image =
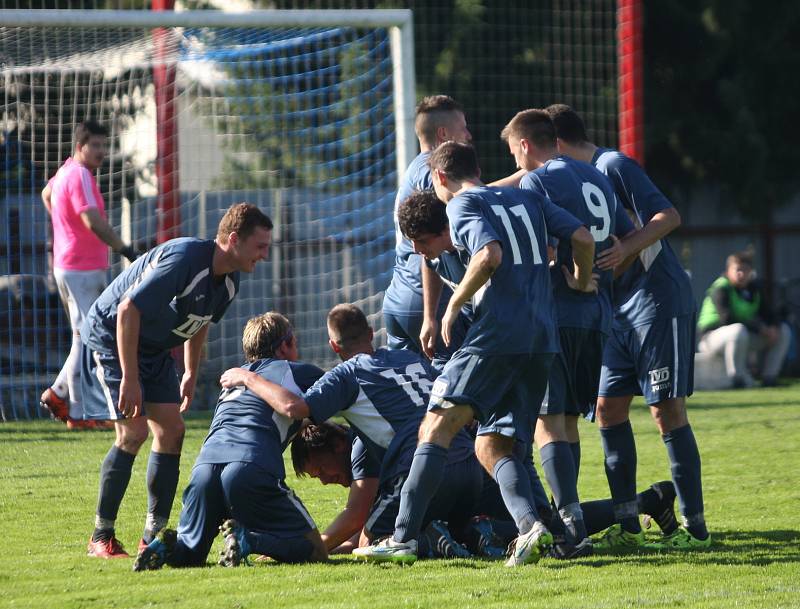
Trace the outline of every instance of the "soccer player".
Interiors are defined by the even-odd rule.
[[[102,464],[95,529],[88,546],[88,555],[107,558],[128,556],[114,535],[116,517],[130,478],[133,463],[150,430],[154,437],[147,470],[148,510],[142,541],[146,545],[168,520],[177,484],[184,427],[181,413],[190,407],[196,384],[200,357],[211,321],[219,322],[238,291],[239,272],[252,272],[256,264],[267,257],[271,240],[272,221],[256,207],[242,202],[229,208],[219,223],[216,239],[175,238],[146,253],[111,283],[91,307],[82,327],[82,385],[84,401],[94,400],[93,412],[105,410],[105,417],[116,421],[116,440]],[[179,381],[170,350],[183,344],[185,372]]]
[[[402,234],[397,225],[397,207],[414,191],[429,190],[433,188],[427,161],[431,151],[440,143],[450,140],[465,142],[471,141],[463,108],[448,95],[436,95],[423,98],[416,108],[415,131],[419,142],[421,153],[409,164],[395,199],[396,258],[391,282],[385,293],[382,307],[389,349],[410,349],[418,353],[424,352],[420,337],[423,330],[423,303],[421,271],[421,257],[414,252],[409,241]],[[435,367],[440,368],[453,352],[440,341],[433,340],[425,351],[432,360]],[[440,307],[433,313],[441,319],[450,291],[445,288],[445,294],[440,302]],[[458,325],[455,332],[464,333]]]
[[[519,532],[508,566],[537,561],[553,539],[536,511],[526,470],[512,451],[516,426],[536,418],[544,394],[550,365],[558,347],[547,259],[547,229],[562,239],[570,240],[573,246],[576,289],[592,292],[597,288],[591,272],[595,245],[591,235],[577,219],[538,195],[511,188],[489,188],[482,184],[475,150],[470,146],[449,141],[434,149],[429,160],[436,195],[446,204],[446,218],[433,206],[406,201],[400,211],[401,230],[411,240],[416,251],[433,260],[446,250],[460,249],[468,260],[464,275],[449,302],[440,327],[445,344],[451,343],[451,324],[470,298],[476,314],[461,348],[451,357],[434,386],[409,475],[403,489],[401,504],[393,536],[376,545],[356,551],[369,560],[405,560],[416,555],[421,519],[429,500],[441,483],[447,451],[454,434],[475,417],[481,422],[474,447],[479,460],[496,481]]]
[[[400,500],[399,494],[414,453],[419,427],[432,383],[438,374],[420,354],[407,350],[373,349],[373,333],[363,312],[354,305],[340,303],[329,312],[327,322],[330,346],[343,362],[327,373],[301,397],[278,385],[245,373],[223,379],[223,386],[257,383],[259,393],[277,413],[299,420],[309,417],[316,423],[321,423],[338,414],[350,423],[372,459],[380,465],[377,495],[364,528],[366,540],[391,534]],[[472,452],[472,440],[462,430],[445,460],[449,462],[447,484],[443,485],[423,520],[423,524],[444,520],[458,529],[468,521],[481,490],[481,470]],[[452,556],[470,555],[449,537],[449,531],[437,522],[427,538],[432,540],[431,546],[444,550],[441,554]],[[340,521],[325,533],[327,547],[335,547],[352,536],[356,529]],[[426,555],[432,553],[430,547],[423,550]]]
[[[577,479],[580,462],[578,419],[593,410],[596,403],[604,343],[611,327],[613,270],[599,272],[597,294],[575,291],[571,265],[572,253],[569,241],[560,240],[557,244],[555,262],[550,271],[556,305],[561,351],[555,358],[550,373],[548,389],[536,426],[535,437],[544,471],[574,550],[567,552],[578,555],[591,550],[578,498]],[[538,193],[577,217],[589,230],[596,244],[595,252],[599,255],[614,247],[616,237],[622,237],[635,230],[606,178],[590,164],[558,154],[555,127],[548,113],[540,109],[529,109],[517,113],[502,131],[501,138],[506,141],[518,167],[530,171],[520,182],[520,188]]]
[[[606,471],[618,522],[604,537],[603,546],[634,547],[644,544],[635,497],[636,475],[636,448],[628,413],[633,395],[643,395],[660,432],[667,451],[684,526],[655,546],[661,548],[688,549],[709,547],[711,542],[704,518],[700,455],[686,410],[686,397],[692,394],[696,310],[689,279],[665,237],[681,223],[679,214],[636,162],[618,151],[598,147],[588,141],[582,120],[570,106],[559,104],[546,108],[556,126],[559,150],[570,157],[592,163],[609,178],[619,199],[639,229],[623,247],[630,266],[615,281],[612,332],[604,350],[597,413],[605,456]],[[617,262],[603,258],[605,253],[598,258],[599,269],[612,268]]]
[[[80,375],[81,325],[92,304],[106,286],[106,275],[108,267],[108,247],[133,261],[136,255],[130,245],[124,243],[107,221],[103,199],[93,174],[102,164],[107,152],[107,129],[95,121],[85,121],[78,124],[74,132],[75,144],[73,155],[67,159],[42,192],[42,200],[51,217],[53,229],[53,271],[61,299],[68,313],[73,335],[69,354],[53,385],[42,393],[40,401],[56,419],[66,422],[68,429],[90,429],[98,426],[98,421],[88,416],[81,398]]]
[[[729,385],[734,388],[751,387],[755,384],[746,363],[750,355],[763,356],[762,384],[767,387],[776,385],[791,339],[791,331],[788,324],[777,322],[768,304],[759,281],[755,277],[752,252],[731,253],[727,258],[724,273],[711,284],[703,301],[698,321],[698,329],[701,335],[698,351],[723,356]]]
[[[134,571],[158,569],[165,563],[175,567],[203,565],[221,525],[225,536],[225,546],[220,564],[237,567],[252,552],[283,562],[325,561],[327,555],[316,526],[303,505],[285,483],[285,471],[282,453],[299,428],[301,423],[273,412],[258,393],[255,383],[251,389],[232,384],[221,392],[210,428],[193,468],[191,478],[183,496],[183,507],[177,531],[164,528],[147,547],[141,549],[134,564]],[[295,394],[307,389],[324,373],[314,366],[298,362],[297,339],[289,320],[274,311],[250,319],[243,330],[242,341],[246,364],[223,374],[223,382],[237,374],[249,374],[274,381]]]

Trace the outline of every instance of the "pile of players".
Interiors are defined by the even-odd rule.
[[[681,223],[676,211],[631,158],[589,143],[580,117],[564,105],[520,111],[501,132],[520,171],[491,185],[484,185],[462,108],[448,96],[424,98],[417,109],[416,129],[422,152],[409,166],[394,209],[399,238],[395,270],[382,307],[390,348],[374,349],[372,331],[363,312],[349,304],[338,305],[328,314],[329,345],[343,362],[327,373],[298,361],[297,337],[288,319],[274,311],[251,319],[242,333],[246,364],[226,371],[219,380],[224,388],[184,496],[178,530],[165,529],[176,487],[183,424],[179,413],[189,405],[208,322],[219,320],[238,289],[238,271],[248,271],[267,254],[272,223],[255,208],[243,204],[228,211],[215,240],[177,239],[146,253],[112,283],[92,307],[83,326],[84,359],[83,398],[100,401],[116,421],[117,440],[103,463],[95,531],[89,546],[90,556],[127,556],[115,536],[115,522],[136,453],[151,429],[155,437],[148,467],[148,514],[134,570],[204,564],[219,529],[225,537],[221,564],[238,565],[254,554],[285,562],[324,560],[329,553],[346,551],[366,560],[408,563],[424,557],[504,556],[509,567],[538,561],[541,557],[580,558],[599,550],[702,549],[712,544],[703,516],[700,457],[684,404],[692,389],[695,307],[689,281],[664,237]],[[636,449],[628,412],[634,395],[643,395],[668,451],[672,479],[636,493]],[[285,481],[282,451],[290,444],[295,471],[350,488],[347,506],[322,534]],[[577,420],[594,417],[599,426],[611,499],[581,503],[576,489],[581,455]],[[179,386],[168,349],[185,342],[186,371]],[[531,460],[534,441],[553,500],[547,497]],[[639,514],[658,523],[663,535],[647,543]],[[679,527],[672,508],[677,494],[682,520]],[[341,415],[350,427],[327,421]]]

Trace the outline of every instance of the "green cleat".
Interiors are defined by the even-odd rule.
[[[538,562],[542,556],[546,555],[553,543],[553,536],[543,523],[537,521],[529,532],[516,538],[511,544],[509,548],[509,557],[505,564],[506,567],[514,567],[526,564],[534,564]]]
[[[397,542],[390,537],[373,545],[354,549],[352,553],[356,558],[364,560],[368,562],[392,562],[400,564],[413,564],[417,559],[417,544],[416,540],[410,540],[407,542]]]
[[[614,524],[606,530],[606,531],[598,540],[593,542],[593,546],[595,550],[609,550],[632,549],[644,547],[645,543],[645,535],[643,531],[636,533],[632,533],[624,530],[620,524]]]
[[[681,551],[686,551],[708,549],[711,545],[711,536],[709,535],[703,540],[696,538],[684,528],[680,527],[675,532],[659,541],[646,544],[645,548],[666,551],[672,550]]]

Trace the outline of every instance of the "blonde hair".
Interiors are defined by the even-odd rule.
[[[243,350],[246,360],[251,362],[261,359],[274,357],[277,350],[283,343],[292,338],[293,334],[293,327],[287,318],[278,312],[271,311],[266,313],[250,318],[245,325],[242,335],[242,342]]]

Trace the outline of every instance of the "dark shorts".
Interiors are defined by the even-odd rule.
[[[419,339],[423,319],[422,314],[416,315],[402,315],[384,312],[384,324],[387,334],[387,345],[389,349],[402,349],[411,350],[417,353],[422,353],[421,345]],[[463,315],[459,315],[452,328],[452,341],[450,346],[445,346],[440,334],[437,339],[434,355],[431,364],[440,371],[464,341],[469,324]]]
[[[597,399],[602,363],[603,350],[606,340],[605,334],[596,330],[577,328],[560,328],[559,333],[562,351],[555,358],[551,368],[547,391],[539,415],[550,415],[563,414],[573,416],[584,416],[593,411]]]
[[[233,462],[225,464],[195,464],[189,483],[183,494],[183,505],[178,528],[179,544],[170,563],[174,566],[194,566],[204,564],[213,542],[219,532],[219,526],[228,518],[233,518],[248,531],[269,533],[275,537],[284,538],[302,537],[317,527],[301,502],[285,484],[255,463]]]
[[[471,406],[479,423],[478,434],[496,433],[509,437],[519,437],[521,430],[537,417],[546,390],[553,354],[478,355],[459,350],[445,366],[441,375],[433,384],[428,410],[446,408],[453,404]]]
[[[673,318],[657,319],[650,324],[627,330],[613,331],[605,346],[600,382],[599,395],[605,397],[618,397],[642,394],[649,406],[671,398],[689,397],[693,391],[696,315],[692,314]]]
[[[122,379],[122,372],[119,360],[115,355],[103,354],[92,350],[84,344],[81,353],[81,384],[83,405],[88,418],[117,420],[125,418],[118,409],[120,384]],[[165,404],[178,404],[180,400],[179,380],[174,360],[169,352],[162,352],[154,356],[139,356],[139,375],[144,403]],[[146,416],[146,411],[143,403],[142,416]]]
[[[481,495],[483,474],[476,457],[472,456],[464,460],[447,465],[443,479],[427,510],[423,523],[423,528],[432,520],[447,521],[453,531],[464,527],[474,514]],[[402,487],[407,477],[407,473],[386,481],[379,487],[377,496],[365,526],[366,531],[375,539],[391,535],[395,529],[395,523],[399,509]]]

